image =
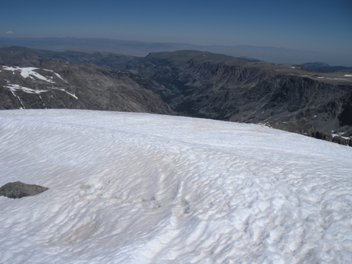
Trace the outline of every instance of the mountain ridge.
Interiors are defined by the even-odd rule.
[[[38,73],[46,74],[42,68],[52,70],[69,82],[65,85],[58,81],[65,91],[76,94],[80,100],[76,101],[66,93],[51,89],[49,95],[60,98],[66,102],[58,104],[57,100],[50,104],[49,98],[44,99],[46,107],[53,108],[61,107],[70,108],[148,112],[174,114],[242,122],[263,123],[269,126],[350,145],[352,134],[350,113],[352,93],[352,78],[344,77],[343,73],[328,73],[310,72],[293,65],[281,65],[207,52],[188,50],[170,52],[150,53],[144,58],[105,53],[60,52],[13,48],[0,49],[0,65],[15,64],[25,67],[38,67]],[[0,75],[2,94],[6,94],[1,103],[2,108],[18,108],[18,94],[24,95],[23,102],[35,102],[29,108],[43,108],[42,98],[32,92],[31,94],[12,86],[12,91],[4,80],[13,77],[12,84],[30,88],[45,90],[48,84],[30,79],[24,79],[15,71],[11,73],[3,69]],[[69,97],[68,103],[61,96]]]
[[[333,65],[352,66],[352,54],[343,54],[302,50],[276,47],[245,45],[203,45],[183,43],[153,42],[130,40],[109,39],[89,38],[40,38],[8,37],[0,37],[0,47],[13,46],[24,46],[37,49],[47,49],[56,51],[75,50],[77,51],[92,52],[96,51],[118,53],[126,55],[139,56],[143,57],[152,52],[171,51],[188,49],[206,51],[225,54],[232,56],[251,58],[276,63],[301,64],[313,61],[318,61],[322,60]]]

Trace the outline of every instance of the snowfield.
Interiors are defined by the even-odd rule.
[[[9,182],[17,181],[49,187],[48,191],[35,196],[14,200],[0,196],[0,264],[48,263],[52,264],[163,263],[261,263],[352,263],[352,148],[258,125],[242,124],[201,119],[145,114],[67,110],[17,110],[0,112],[0,186]]]

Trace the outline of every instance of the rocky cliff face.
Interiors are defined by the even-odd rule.
[[[177,52],[170,55],[166,53],[151,54],[135,66],[139,74],[155,80],[163,85],[165,89],[157,91],[168,104],[172,106],[175,111],[183,114],[216,119],[256,123],[263,123],[278,128],[294,132],[315,136],[320,133],[324,139],[351,143],[350,137],[352,136],[351,119],[352,86],[350,82],[326,82],[314,79],[314,75],[307,75],[286,70],[261,62],[254,62],[209,54],[196,52]]]
[[[77,108],[177,114],[242,122],[261,123],[277,128],[300,133],[344,144],[352,144],[352,80],[345,78],[332,78],[332,76],[323,76],[292,67],[236,58],[204,52],[186,51],[151,54],[143,58],[129,57],[111,54],[93,53],[38,51],[20,48],[0,49],[0,109],[19,108]],[[27,73],[31,69],[31,74]]]

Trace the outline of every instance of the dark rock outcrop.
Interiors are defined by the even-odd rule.
[[[28,196],[33,196],[41,193],[47,190],[48,190],[48,188],[37,185],[26,184],[21,182],[12,182],[6,184],[1,187],[0,188],[0,196],[4,196],[8,198],[15,199],[22,198]]]

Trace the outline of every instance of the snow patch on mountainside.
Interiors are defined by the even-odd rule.
[[[10,90],[15,97],[19,100],[22,108],[26,108],[25,107],[20,97],[15,93],[19,91],[30,94],[36,94],[40,96],[41,92],[42,93],[50,92],[50,90],[57,90],[63,92],[77,100],[78,100],[78,97],[74,94],[62,88],[53,87],[49,90],[34,89],[18,85],[19,84],[10,84],[12,83],[5,85],[4,87]]]
[[[52,70],[46,69],[43,70],[53,73],[53,74],[58,78],[64,82],[66,82],[67,84],[67,82],[61,75],[57,73]]]
[[[22,77],[25,78],[32,78],[32,79],[36,78],[43,81],[50,83],[55,83],[54,81],[36,72],[37,69],[38,71],[38,68],[32,67],[28,67],[6,66],[2,66],[3,70],[15,72],[19,72]]]
[[[48,191],[32,197],[15,200],[0,197],[0,263],[81,263],[139,263],[352,263],[352,148],[272,129],[261,125],[242,124],[200,119],[157,115],[90,111],[56,110],[0,111],[0,186],[8,182],[18,181],[50,187]]]
[[[58,90],[63,92],[67,94],[77,100],[78,100],[78,98],[75,94],[71,93],[66,90],[62,88],[53,88],[54,90]]]
[[[340,132],[338,133],[332,133],[331,136],[334,137],[339,137],[343,139],[349,140],[351,137],[347,136],[344,136],[344,132]]]
[[[77,100],[79,99],[75,94],[70,92],[63,88],[52,86],[56,83],[53,80],[54,76],[59,79],[63,82],[68,83],[61,75],[52,70],[46,69],[40,69],[44,71],[50,72],[53,76],[46,77],[36,72],[40,68],[29,67],[5,66],[2,66],[2,69],[6,71],[12,71],[15,75],[15,72],[19,72],[23,78],[30,78],[33,80],[38,79],[46,82],[51,84],[47,86],[47,89],[34,89],[17,84],[13,84],[6,80],[7,84],[3,87],[9,89],[12,93],[21,103],[22,108],[24,108],[23,103],[20,98],[15,92],[19,91],[30,94],[35,94],[39,95],[42,93],[49,92],[53,90],[57,90],[63,92]]]
[[[4,88],[7,88],[13,92],[20,91],[27,93],[34,94],[38,94],[46,92],[48,92],[48,90],[39,90],[33,89],[26,87],[21,86],[16,84],[9,84],[4,86],[6,87]]]

